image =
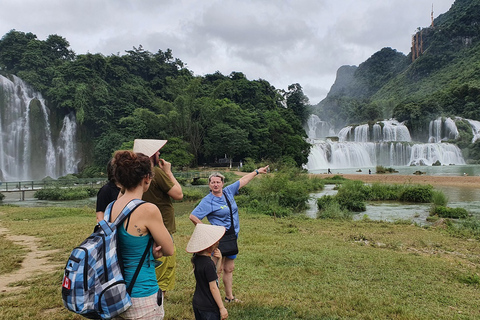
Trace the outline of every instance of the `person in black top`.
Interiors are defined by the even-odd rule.
[[[98,222],[104,218],[104,213],[109,203],[117,199],[120,191],[120,187],[116,184],[114,176],[114,170],[111,159],[107,165],[107,170],[108,182],[99,190],[97,194],[96,209],[96,217]]]
[[[196,320],[222,320],[228,318],[228,312],[224,306],[218,285],[217,269],[212,259],[212,253],[221,261],[221,255],[218,246],[219,241],[225,232],[225,227],[205,224],[197,224],[190,240],[187,246],[186,251],[190,253],[194,253],[191,261],[194,269],[194,273],[196,281],[196,286],[192,301],[192,304]]]

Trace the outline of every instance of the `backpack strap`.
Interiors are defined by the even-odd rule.
[[[139,263],[132,278],[132,280],[127,289],[128,294],[130,295],[133,289],[134,284],[139,274],[141,268],[144,262],[149,251],[149,250],[153,244],[153,237],[150,237],[145,250]]]
[[[123,223],[125,219],[130,218],[131,213],[142,204],[146,203],[145,201],[138,199],[133,199],[124,207],[119,215],[115,220],[113,224],[117,227]],[[127,293],[131,294],[132,290],[140,271],[142,266],[146,259],[148,253],[153,244],[153,238],[150,234],[150,238],[148,242],[144,252],[141,258],[130,283],[127,289]],[[108,205],[104,215],[104,220],[108,221],[110,220],[111,210],[115,201],[114,201]]]

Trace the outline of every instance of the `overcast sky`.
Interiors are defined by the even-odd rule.
[[[277,88],[286,90],[289,84],[300,83],[311,104],[316,104],[324,98],[334,82],[337,69],[343,65],[358,65],[384,47],[390,47],[406,54],[410,51],[411,37],[418,27],[430,26],[432,3],[435,17],[449,10],[455,0],[117,0],[0,0],[0,36],[13,29],[24,32],[31,32],[44,41],[48,35],[57,34],[69,41],[70,47],[76,54],[101,53],[107,56],[124,52],[140,45],[152,53],[172,49],[174,57],[181,59],[196,76],[220,71],[225,76],[235,71],[244,73],[249,80],[264,79]]]

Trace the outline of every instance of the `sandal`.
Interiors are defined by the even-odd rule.
[[[225,302],[228,303],[240,303],[244,302],[240,300],[236,298],[235,299],[235,295],[232,299],[227,299],[229,298],[225,297]]]

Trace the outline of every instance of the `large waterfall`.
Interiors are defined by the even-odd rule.
[[[457,164],[455,165],[465,164],[461,151],[456,145],[444,141],[458,137],[458,131],[454,121],[449,118],[431,120],[429,128],[429,140],[424,142],[413,142],[408,128],[403,124],[393,119],[380,121],[372,125],[365,124],[356,126],[348,126],[341,129],[336,133],[324,122],[320,120],[318,116],[312,115],[308,122],[308,128],[309,142],[313,144],[306,168],[312,170],[347,168],[355,168],[374,167],[378,165],[391,166],[431,165],[437,161],[444,165]],[[476,126],[477,134],[480,130],[480,126]],[[470,124],[475,134],[474,124]],[[319,129],[311,126],[319,126]]]
[[[48,176],[54,178],[77,172],[78,161],[76,141],[76,121],[73,113],[66,115],[62,123],[56,124],[53,120],[43,98],[40,93],[36,92],[19,78],[15,76],[9,79],[0,75],[0,130],[1,134],[0,141],[0,180],[5,181],[18,181],[43,179]]]

